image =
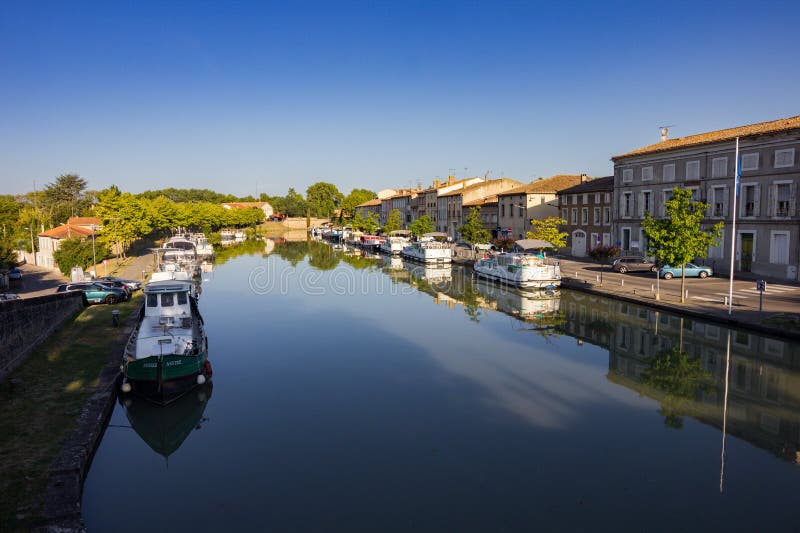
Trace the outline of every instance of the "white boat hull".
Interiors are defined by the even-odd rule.
[[[410,260],[425,263],[451,263],[452,259],[452,250],[449,248],[427,248],[407,247],[402,250],[403,257]]]
[[[484,278],[501,283],[520,288],[535,288],[542,289],[560,287],[561,281],[560,267],[557,265],[546,265],[526,268],[513,272],[503,265],[493,264],[478,260],[473,267],[477,275]]]

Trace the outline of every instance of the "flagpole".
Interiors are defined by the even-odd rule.
[[[736,234],[736,214],[738,199],[738,191],[740,183],[739,145],[739,137],[736,138],[735,161],[734,186],[732,213],[732,224],[731,235],[730,258],[730,275],[729,284],[728,307],[728,314],[732,315],[732,304],[734,273],[735,252]]]

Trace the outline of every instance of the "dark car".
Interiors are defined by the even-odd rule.
[[[120,289],[124,291],[127,297],[130,297],[133,291],[129,286],[121,281],[117,281],[106,279],[97,279],[92,281],[103,285]]]
[[[22,272],[19,268],[13,267],[15,268],[10,269],[8,273],[8,277],[10,281],[21,281],[22,279]]]
[[[113,304],[127,299],[127,295],[124,290],[94,282],[77,282],[60,285],[55,292],[76,291],[82,291],[90,303],[100,303]]]
[[[102,277],[96,278],[96,281],[109,281],[120,282],[127,286],[132,292],[141,288],[141,282],[135,280],[125,279],[117,277],[111,276],[104,276]]]
[[[623,274],[629,272],[656,272],[658,269],[655,263],[642,256],[623,256],[616,259],[612,264],[612,270],[619,272]]]

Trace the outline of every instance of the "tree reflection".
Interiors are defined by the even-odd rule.
[[[471,283],[467,283],[462,286],[461,291],[457,298],[463,305],[465,312],[471,321],[478,323],[483,315],[483,311],[481,309],[481,293],[475,289]]]
[[[299,242],[290,242],[286,241],[276,243],[272,253],[276,254],[283,259],[289,262],[294,268],[300,261],[304,260],[309,250],[309,242],[297,241]]]
[[[665,393],[660,401],[661,407],[659,413],[665,417],[664,423],[668,427],[675,429],[680,429],[684,426],[682,416],[690,414],[695,410],[694,405],[698,393],[714,391],[712,375],[704,369],[699,359],[690,357],[688,353],[681,351],[678,346],[660,353],[653,359],[648,362],[649,368],[643,375],[645,384]]]

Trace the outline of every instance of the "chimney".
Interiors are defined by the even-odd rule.
[[[452,185],[453,184],[455,180],[455,176],[453,175],[449,175],[448,178],[447,183],[448,185]]]
[[[434,188],[439,188],[441,184],[441,182],[439,179],[435,179],[434,178],[433,183]]]
[[[585,174],[581,174],[580,177],[580,182],[583,183],[587,181],[588,181],[588,176]]]
[[[667,127],[662,127],[660,128],[661,136],[661,141],[663,142],[667,140],[668,140],[668,136],[669,128]]]

